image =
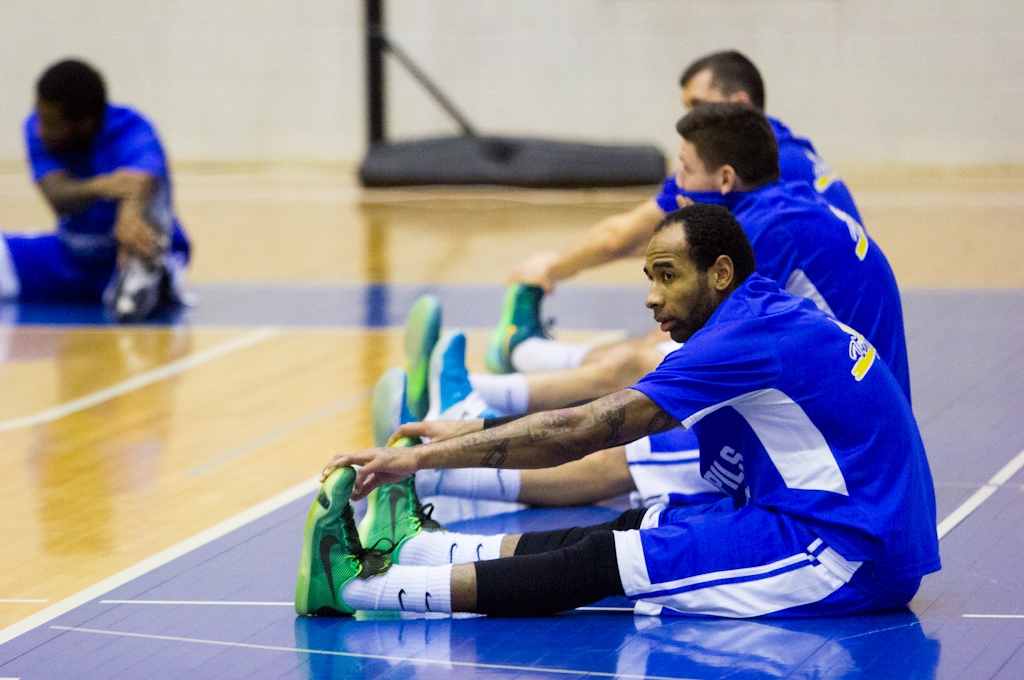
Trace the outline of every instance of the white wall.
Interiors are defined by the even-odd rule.
[[[1022,163],[1024,153],[1024,3],[1001,0],[395,0],[389,0],[387,17],[391,34],[450,95],[482,130],[606,141],[654,140],[674,156],[676,143],[673,124],[680,113],[677,77],[689,60],[713,50],[734,46],[748,53],[762,69],[768,85],[768,109],[811,138],[832,162]],[[47,64],[69,54],[85,57],[104,71],[114,100],[135,104],[157,122],[173,158],[205,160],[358,160],[365,137],[361,0],[4,0],[0,8],[0,159],[21,158],[20,122],[31,106],[33,82]],[[397,66],[389,65],[391,130],[396,137],[449,132],[455,128]]]

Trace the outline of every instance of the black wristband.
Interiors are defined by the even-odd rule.
[[[523,417],[523,415],[510,415],[512,416],[507,416],[483,419],[483,428],[484,430],[499,426],[519,419]]]

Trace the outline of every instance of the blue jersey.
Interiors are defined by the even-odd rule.
[[[766,117],[777,140],[779,154],[780,180],[784,182],[801,181],[811,186],[832,205],[854,218],[858,223],[862,223],[859,212],[847,187],[824,160],[816,154],[814,147],[808,139],[796,136],[780,121],[771,117]],[[655,199],[661,208],[667,213],[680,208],[676,201],[677,190],[676,179],[674,175],[666,179],[660,192]]]
[[[172,190],[165,153],[152,125],[131,108],[107,105],[100,131],[88,152],[56,156],[46,150],[39,136],[38,116],[34,113],[27,118],[24,129],[29,160],[35,182],[54,171],[65,171],[74,179],[85,179],[121,169],[142,172],[156,178],[156,190],[149,207],[149,218],[172,237],[172,249],[188,253],[188,242],[173,211]],[[84,211],[59,216],[58,234],[74,256],[90,259],[110,259],[116,248],[113,232],[117,209],[117,201],[97,200]]]
[[[777,182],[751,192],[732,192],[723,196],[716,192],[684,192],[673,183],[673,205],[678,194],[700,203],[714,203],[728,207],[742,226],[753,246],[758,273],[773,280],[790,293],[811,299],[822,310],[864,334],[877,350],[896,378],[909,401],[911,397],[909,370],[900,296],[894,275],[883,253],[854,218],[822,199],[804,182]]]
[[[777,140],[779,152],[779,162],[782,181],[802,181],[810,185],[831,204],[852,217],[859,223],[863,223],[852,196],[845,184],[828,164],[818,155],[809,139],[793,135],[789,128],[777,119],[768,116],[767,119]]]
[[[913,578],[940,568],[933,485],[923,445],[912,411],[891,373],[862,335],[818,310],[809,300],[788,295],[773,282],[754,273],[718,307],[706,325],[634,387],[687,427],[693,427],[700,444],[700,473],[732,497],[735,508],[751,504],[796,518],[848,560],[874,562],[874,573],[893,578]]]

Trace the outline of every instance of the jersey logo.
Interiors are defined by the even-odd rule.
[[[859,260],[863,261],[867,253],[869,243],[866,232],[863,227],[853,217],[841,210],[829,204],[829,207],[833,214],[845,223],[849,231],[850,236],[855,244],[855,252]]]
[[[874,347],[868,342],[864,336],[850,327],[834,319],[830,319],[844,331],[850,335],[849,358],[855,362],[850,372],[859,383],[865,376],[877,357],[877,353]]]
[[[807,149],[804,149],[804,153],[812,163],[815,180],[813,184],[815,189],[820,193],[824,193],[832,184],[839,180],[839,178],[831,167],[821,157]]]
[[[733,492],[745,487],[744,482],[744,470],[742,454],[731,447],[725,446],[703,476],[709,482],[730,495]]]

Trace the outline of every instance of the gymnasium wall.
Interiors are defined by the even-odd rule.
[[[813,139],[833,163],[924,163],[957,164],[1024,163],[1024,3],[992,0],[388,0],[387,19],[392,37],[419,61],[482,130],[601,141],[654,141],[674,158],[677,141],[672,124],[680,114],[677,76],[691,58],[726,46],[742,49],[760,65],[768,84],[768,110]],[[66,54],[86,57],[105,73],[114,100],[134,103],[158,123],[173,159],[206,161],[358,161],[365,143],[361,0],[10,0],[0,3],[0,161],[23,157],[20,125],[31,106],[33,82],[45,66]],[[395,137],[444,133],[455,129],[424,93],[393,63],[389,66],[390,128]]]

